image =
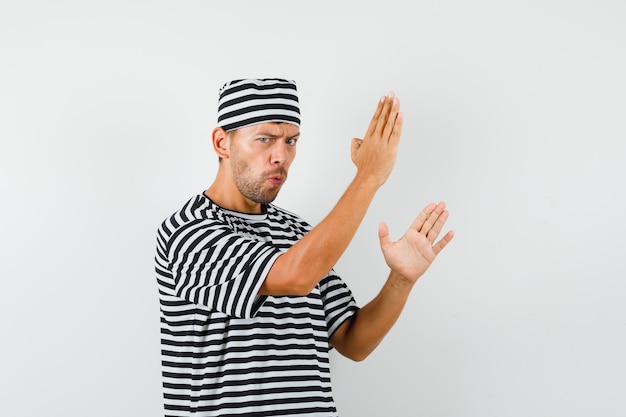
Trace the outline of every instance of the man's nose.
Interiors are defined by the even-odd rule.
[[[276,141],[272,149],[272,164],[281,164],[285,162],[287,158],[287,144],[283,141]]]

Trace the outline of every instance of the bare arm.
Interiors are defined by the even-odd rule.
[[[330,213],[314,228],[276,260],[258,293],[269,295],[307,295],[326,273],[332,269],[354,236],[376,192],[389,176],[395,163],[402,126],[399,100],[392,94],[380,99],[363,140],[353,138],[351,152],[352,160],[358,170],[355,177]]]
[[[383,222],[379,227],[380,245],[386,261],[391,270],[388,278],[379,294],[339,328],[331,338],[331,344],[343,355],[357,361],[365,359],[378,345],[394,324],[405,306],[406,301],[414,284],[426,271],[443,248],[452,240],[454,233],[450,230],[440,241],[434,243],[449,216],[444,203],[435,204],[431,203],[420,213],[406,233],[396,243],[390,240],[387,226]]]

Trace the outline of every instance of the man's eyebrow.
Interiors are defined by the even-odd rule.
[[[281,134],[278,134],[267,131],[261,131],[257,133],[256,136],[260,137],[262,136],[263,137],[274,138],[282,136]],[[296,133],[296,134],[289,137],[287,138],[290,139],[295,139],[299,137],[300,136],[300,132]]]
[[[268,131],[260,131],[256,133],[256,136],[270,137],[273,138],[280,136],[279,134],[272,133]]]

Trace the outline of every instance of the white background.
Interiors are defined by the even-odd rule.
[[[298,156],[277,203],[316,224],[329,211],[355,173],[349,157],[350,138],[362,136],[379,97],[392,90],[400,97],[406,121],[396,169],[375,199],[359,232],[337,267],[361,305],[376,294],[387,273],[378,248],[377,222],[388,221],[393,238],[399,237],[424,205],[431,201],[447,201],[456,238],[416,286],[402,317],[377,351],[364,362],[355,364],[333,353],[332,360],[336,401],[341,417],[382,416],[478,417],[495,416],[626,416],[625,190],[626,176],[626,6],[622,0],[568,1],[272,1],[5,1],[0,2],[0,232],[1,279],[0,410],[1,416],[162,416],[157,293],[153,264],[156,228],[162,219],[211,183],[218,166],[208,138],[215,123],[217,91],[225,80],[242,77],[286,77],[298,82],[303,120]]]

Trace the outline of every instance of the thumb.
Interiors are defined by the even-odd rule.
[[[353,138],[351,142],[351,154],[354,155],[358,150],[362,144],[363,142],[363,140],[358,138]]]
[[[388,225],[383,221],[379,223],[378,230],[379,240],[381,248],[383,248],[391,244],[391,240],[389,236],[389,232]]]

